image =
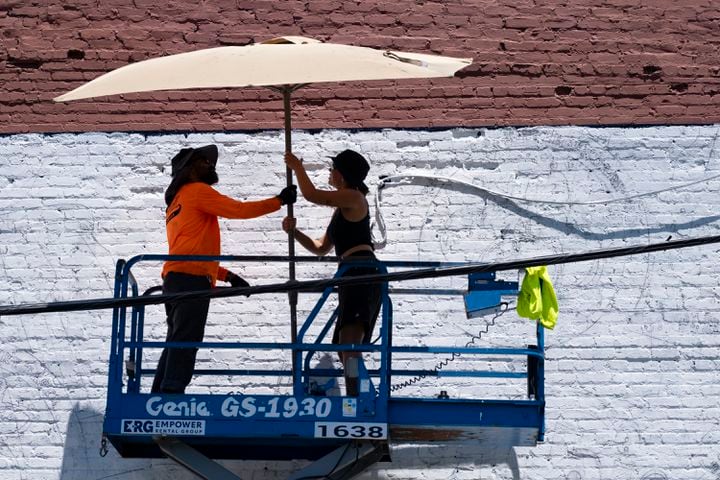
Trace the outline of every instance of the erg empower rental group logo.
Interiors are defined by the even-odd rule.
[[[205,421],[197,420],[169,420],[155,419],[151,420],[143,419],[122,419],[122,434],[138,434],[142,435],[155,434],[188,435],[205,435]]]

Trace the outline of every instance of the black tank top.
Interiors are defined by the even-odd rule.
[[[350,221],[343,216],[340,208],[337,208],[332,218],[327,230],[329,237],[334,243],[336,256],[340,256],[351,248],[360,245],[369,245],[373,247],[371,236],[369,210],[364,218],[356,222]]]

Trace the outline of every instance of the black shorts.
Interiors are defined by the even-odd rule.
[[[370,343],[377,318],[379,314],[382,302],[382,283],[364,284],[338,287],[338,317],[333,336],[333,343],[339,343],[339,331],[347,325],[362,325],[364,332],[363,343]],[[377,274],[381,273],[376,266],[364,266],[351,267],[343,273],[342,277]],[[351,264],[355,261],[364,261],[371,262],[376,260],[375,255],[367,251],[362,251],[349,255],[354,258],[348,261],[344,261],[339,265],[343,266]]]

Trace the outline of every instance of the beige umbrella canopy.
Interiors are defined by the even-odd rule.
[[[303,37],[284,37],[249,46],[231,46],[207,49],[146,60],[116,69],[54,99],[59,102],[76,100],[127,93],[185,89],[293,85],[325,82],[450,77],[457,71],[469,65],[472,60],[421,54],[378,50],[369,48],[327,43]]]
[[[170,90],[266,86],[283,94],[285,115],[285,152],[291,152],[291,129],[290,98],[293,91],[310,83],[452,77],[457,71],[471,64],[472,59],[458,58],[375,49],[322,42],[304,37],[286,36],[247,46],[232,46],[213,48],[145,60],[116,69],[54,99],[59,102],[130,93]],[[294,237],[289,233],[289,276],[291,281],[295,279],[294,251]],[[290,303],[292,341],[296,339],[296,298],[291,294]],[[292,185],[292,172],[286,168],[287,185]],[[288,215],[293,216],[292,205],[288,205]]]

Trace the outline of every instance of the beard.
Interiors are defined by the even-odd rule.
[[[203,173],[200,179],[202,182],[211,185],[218,183],[219,179],[217,173],[214,168]]]

